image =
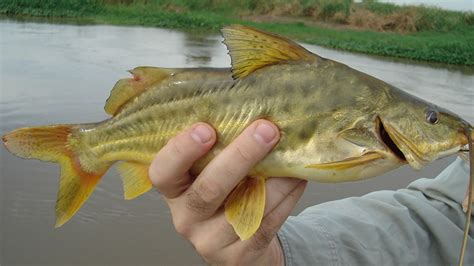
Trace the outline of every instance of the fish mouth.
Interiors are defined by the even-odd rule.
[[[378,129],[380,138],[387,148],[398,158],[402,161],[406,161],[406,158],[402,151],[401,151],[392,139],[386,130],[383,123],[381,122],[380,117],[378,120],[379,124]]]
[[[382,141],[389,150],[399,159],[403,162],[406,162],[410,164],[410,166],[416,169],[420,169],[428,162],[422,156],[414,144],[392,127],[390,125],[383,123],[379,116],[378,121],[378,127],[379,135]]]

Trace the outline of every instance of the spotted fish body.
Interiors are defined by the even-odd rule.
[[[196,174],[251,123],[261,118],[273,121],[281,130],[281,139],[271,153],[250,171],[248,179],[240,184],[229,197],[225,206],[227,218],[241,239],[249,239],[259,227],[263,214],[265,199],[265,179],[269,177],[288,176],[324,182],[352,181],[372,177],[408,163],[416,169],[437,158],[459,152],[467,142],[465,130],[471,127],[468,123],[450,112],[403,92],[384,82],[336,62],[319,57],[287,39],[243,26],[229,26],[222,31],[232,59],[232,69],[207,68],[175,68],[139,67],[131,71],[133,78],[118,80],[104,108],[111,118],[94,124],[63,125],[18,129],[4,136],[3,140],[10,151],[18,156],[58,162],[62,165],[60,187],[56,209],[57,221],[56,226],[60,226],[70,219],[90,195],[102,175],[116,162],[124,183],[125,198],[130,199],[139,196],[152,188],[148,176],[148,167],[156,153],[174,136],[196,122],[206,122],[215,128],[218,135],[217,142],[210,152],[193,166],[192,171]]]
[[[349,175],[339,171],[322,171],[318,173],[313,169],[303,167],[311,164],[338,161],[351,157],[357,157],[372,150],[390,150],[374,138],[370,146],[359,147],[351,144],[336,135],[341,131],[353,127],[353,117],[357,117],[364,121],[361,125],[373,129],[377,119],[377,105],[367,105],[365,99],[376,99],[380,102],[388,99],[387,92],[378,88],[370,88],[359,81],[357,75],[350,76],[332,70],[340,64],[327,60],[328,67],[312,66],[308,64],[277,65],[258,70],[241,80],[233,80],[230,69],[177,69],[173,75],[148,90],[129,103],[112,118],[87,129],[79,128],[76,132],[80,145],[74,149],[82,151],[79,157],[82,166],[92,172],[100,171],[100,167],[118,161],[133,161],[145,164],[149,164],[158,150],[162,148],[171,137],[196,122],[203,121],[213,126],[218,133],[218,141],[212,152],[195,165],[196,173],[211,159],[237,136],[250,123],[260,118],[266,118],[276,123],[282,131],[282,138],[271,154],[264,159],[250,174],[254,176],[291,176],[328,182],[351,180],[370,177],[366,175],[359,176],[352,171]],[[357,100],[347,93],[343,85],[348,82],[352,83],[354,92],[361,96]],[[395,158],[388,167],[395,168],[403,162]],[[377,169],[375,174],[388,169]],[[319,151],[332,151],[328,153],[316,153]],[[345,97],[334,97],[335,93]],[[128,82],[138,82],[131,78]],[[280,73],[293,73],[288,76]]]

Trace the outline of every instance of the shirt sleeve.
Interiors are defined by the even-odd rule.
[[[325,203],[307,208],[299,215],[288,219],[278,233],[278,237],[282,246],[287,266],[297,265],[457,265],[466,217],[460,205],[464,197],[469,176],[468,165],[459,158],[433,179],[418,179],[406,188],[395,191],[378,191],[359,197],[354,197]],[[469,236],[464,265],[474,265],[474,240]],[[474,232],[471,225],[470,236]]]

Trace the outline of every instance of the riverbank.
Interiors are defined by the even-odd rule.
[[[347,3],[354,5],[351,1],[340,1],[341,5],[331,6],[331,10],[323,12],[327,6],[319,6],[321,10],[312,12],[310,16],[303,16],[308,9],[296,8],[292,11],[291,6],[275,4],[265,10],[265,6],[250,6],[250,1],[237,1],[240,5],[235,4],[232,9],[214,4],[204,3],[214,1],[199,1],[193,5],[186,0],[176,1],[180,4],[172,4],[168,1],[162,0],[147,1],[117,0],[98,1],[94,0],[62,0],[58,1],[48,0],[39,1],[33,0],[12,1],[14,0],[4,0],[0,2],[0,14],[11,16],[26,16],[74,18],[84,22],[95,24],[133,25],[215,31],[225,25],[235,23],[243,24],[274,32],[306,43],[357,52],[425,61],[474,66],[474,20],[471,13],[434,10],[432,14],[424,10],[426,18],[413,13],[418,19],[409,24],[403,16],[394,21],[406,21],[395,25],[388,20],[391,16],[399,16],[396,6],[384,4],[378,5],[373,14],[378,13],[389,22],[380,25],[392,25],[392,29],[383,29],[376,32],[377,25],[371,27],[357,26],[357,22],[343,22],[355,20],[351,15],[344,16],[348,9],[342,4]],[[350,14],[361,12],[348,5]],[[340,19],[340,24],[334,21]],[[413,28],[406,26],[413,24]],[[444,17],[442,22],[439,17]]]

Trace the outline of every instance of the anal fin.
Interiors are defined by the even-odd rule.
[[[264,215],[265,201],[265,180],[262,178],[251,178],[249,177],[240,183],[229,196],[225,204],[225,212],[228,222],[233,226],[234,230],[241,240],[249,239],[259,228]]]
[[[123,184],[124,193],[124,197],[126,200],[133,199],[149,191],[152,187],[151,181],[149,180],[148,173],[149,166],[144,164],[133,162],[121,162],[117,168],[122,178]]]

